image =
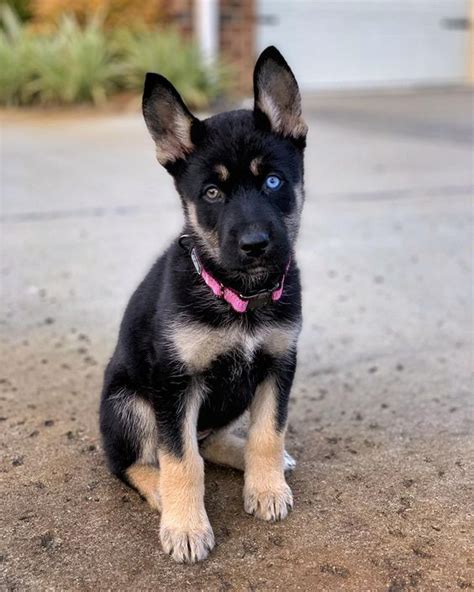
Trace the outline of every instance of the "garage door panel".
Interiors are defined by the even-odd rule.
[[[459,82],[464,79],[467,53],[467,32],[461,28],[449,27],[449,23],[462,21],[468,12],[467,0],[433,0],[429,2],[410,0],[341,1],[305,0],[258,0],[259,24],[257,28],[257,43],[260,50],[271,44],[277,45],[293,66],[302,87],[307,89],[340,86],[376,86],[420,83],[437,84],[444,82]]]

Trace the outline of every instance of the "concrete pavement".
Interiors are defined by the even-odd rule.
[[[306,98],[310,128],[306,178],[307,200],[298,251],[304,286],[304,327],[300,344],[300,362],[291,405],[288,447],[299,463],[290,480],[295,496],[295,511],[281,524],[266,524],[244,514],[241,496],[242,476],[233,470],[207,467],[207,506],[218,544],[207,562],[193,566],[177,566],[161,553],[158,536],[159,520],[135,494],[106,474],[97,426],[97,407],[103,367],[114,346],[120,316],[130,294],[157,254],[180,229],[181,216],[171,180],[156,163],[144,124],[137,115],[5,115],[2,126],[2,282],[0,399],[2,465],[2,586],[9,590],[273,590],[358,591],[453,590],[474,588],[472,549],[472,368],[473,337],[472,298],[472,96],[466,89],[367,96]]]

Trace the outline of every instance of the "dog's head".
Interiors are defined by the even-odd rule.
[[[307,129],[301,115],[301,100],[297,83],[291,70],[277,49],[269,46],[259,57],[254,72],[254,111],[240,110],[222,113],[201,121],[192,115],[171,83],[159,74],[147,74],[143,99],[143,113],[148,128],[155,142],[158,160],[172,175],[182,200],[188,228],[202,251],[224,270],[252,275],[282,271],[289,261],[298,230],[303,201],[303,154]]]

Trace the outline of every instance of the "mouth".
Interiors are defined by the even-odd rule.
[[[221,254],[220,265],[223,271],[230,275],[245,282],[249,281],[253,283],[267,283],[277,279],[284,274],[291,256],[290,252],[283,248],[279,249],[273,249],[267,253],[258,256],[246,256],[241,253],[230,250],[223,250]]]
[[[234,271],[240,275],[256,281],[268,280],[281,275],[284,271],[284,266],[277,264],[274,260],[273,262],[258,260],[260,261],[249,262],[235,268]]]
[[[265,271],[274,265],[272,265],[267,261],[262,258],[257,259],[249,259],[243,262],[241,268],[243,271],[252,272],[252,273],[260,271]]]

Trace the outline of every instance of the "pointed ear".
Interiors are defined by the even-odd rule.
[[[301,99],[298,85],[292,71],[281,54],[273,45],[263,51],[256,64],[254,72],[254,111],[258,119],[262,120],[262,113],[268,122],[272,131],[298,141],[304,145],[307,130],[307,126],[302,118]]]
[[[174,87],[167,79],[160,75],[147,72],[145,81],[142,104],[144,118],[148,129],[156,145],[157,160],[165,167],[180,159],[184,159],[194,148],[192,140],[192,126],[200,121],[192,115],[184,103],[181,97]]]

